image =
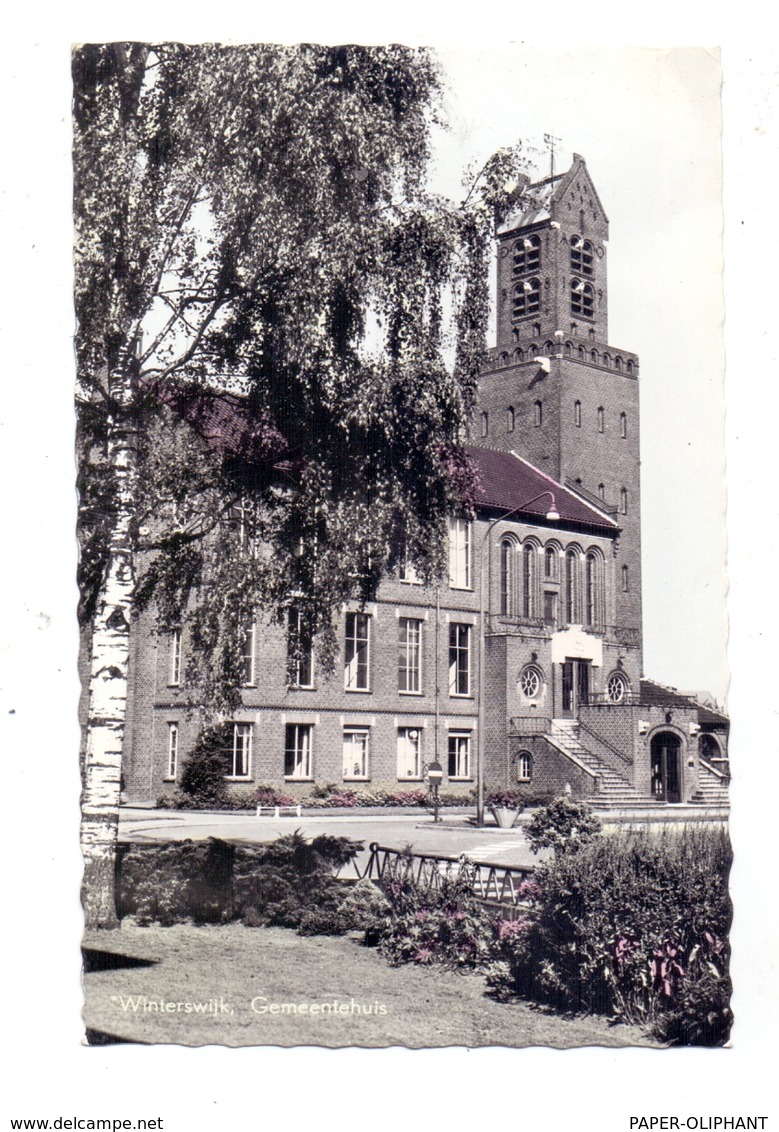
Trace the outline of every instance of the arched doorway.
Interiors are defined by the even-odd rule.
[[[652,737],[650,746],[651,766],[651,790],[654,800],[672,803],[681,803],[681,778],[680,755],[681,739],[672,732],[661,732]]]

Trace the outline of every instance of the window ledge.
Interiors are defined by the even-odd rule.
[[[408,783],[415,783],[424,782],[425,780],[423,776],[416,777],[398,778],[397,780],[399,784]]]
[[[311,776],[307,777],[293,776],[286,776],[285,774],[284,779],[285,783],[294,783],[298,782],[305,783],[312,783],[316,780]]]
[[[246,783],[252,781],[251,775],[240,776],[236,776],[226,775],[225,777],[226,781],[231,782],[237,782]]]
[[[409,696],[420,697],[424,694],[421,690],[419,691],[410,691],[398,689],[398,694],[402,696]]]
[[[351,782],[355,782],[364,783],[372,781],[369,776],[362,777],[358,776],[353,776],[349,777],[343,776],[343,783]]]
[[[448,776],[448,782],[456,782],[460,783],[465,782],[473,782],[474,778],[471,774],[466,776]]]
[[[458,693],[449,691],[450,698],[454,698],[466,700],[473,700],[475,695],[471,692],[465,693]]]
[[[364,694],[369,693],[373,690],[370,688],[344,688],[345,692],[351,694],[360,693]]]

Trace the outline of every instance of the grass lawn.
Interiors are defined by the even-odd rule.
[[[132,1042],[238,1046],[253,1045],[345,1047],[534,1046],[658,1046],[639,1029],[593,1017],[569,1018],[521,1003],[501,1004],[486,998],[484,978],[475,974],[461,974],[436,967],[390,967],[380,955],[351,938],[303,937],[282,928],[248,928],[238,924],[141,928],[126,919],[119,931],[87,934],[83,945],[91,953],[84,979],[85,997],[84,1018],[87,1029]],[[291,1012],[288,1004],[330,1004],[314,1012]],[[163,999],[168,1010],[143,1010],[143,1004]],[[252,1010],[253,999],[257,1008],[279,1005],[278,1012]]]

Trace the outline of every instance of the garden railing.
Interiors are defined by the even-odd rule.
[[[410,881],[425,889],[438,892],[445,880],[467,882],[476,898],[486,903],[516,907],[525,902],[521,890],[522,883],[533,878],[534,866],[508,866],[470,860],[464,853],[458,857],[416,853],[384,847],[374,842],[369,846],[370,856],[362,872],[355,860],[355,868],[360,879]]]

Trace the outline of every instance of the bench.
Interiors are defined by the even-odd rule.
[[[293,815],[293,814],[299,818],[302,816],[302,804],[272,805],[267,805],[257,804],[256,817],[260,819],[263,815],[263,811],[266,811],[276,819],[280,817],[282,813]]]

